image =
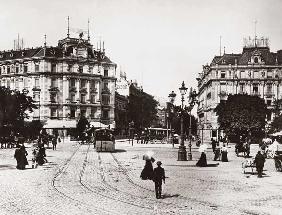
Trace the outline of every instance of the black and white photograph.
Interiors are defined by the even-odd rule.
[[[0,215],[235,215],[282,215],[282,5],[282,0],[70,0],[1,0],[0,15]]]

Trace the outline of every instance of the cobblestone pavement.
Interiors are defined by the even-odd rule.
[[[207,156],[209,167],[196,167],[195,164],[200,155],[196,146],[192,148],[193,161],[177,161],[177,148],[167,144],[136,144],[132,146],[127,142],[117,142],[116,146],[117,150],[115,153],[98,153],[93,149],[93,145],[80,145],[74,142],[67,142],[58,145],[57,151],[47,150],[48,163],[35,169],[18,170],[15,168],[14,149],[0,149],[0,214],[34,214],[38,215],[43,214],[141,214],[218,214],[282,214],[282,195],[280,191],[282,173],[275,171],[273,159],[267,159],[265,166],[264,178],[259,178],[250,172],[243,175],[241,165],[245,158],[236,156],[234,152],[234,146],[229,147],[229,162],[212,161],[213,157],[212,150],[208,149]],[[153,151],[155,160],[161,160],[166,171],[167,180],[163,188],[163,199],[155,199],[153,182],[139,179],[144,163],[141,156],[147,151]],[[251,155],[254,155],[257,149],[257,145],[251,145]],[[30,155],[31,149],[27,148]]]

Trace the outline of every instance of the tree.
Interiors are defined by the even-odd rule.
[[[25,132],[24,120],[28,118],[27,110],[28,111],[32,113],[33,109],[37,109],[37,108],[32,98],[21,92],[17,91],[11,90],[8,88],[4,87],[0,87],[0,126],[3,130],[8,131],[4,134],[2,133],[3,136],[8,135],[12,131],[16,133],[20,133],[22,136]]]
[[[246,137],[250,135],[254,137],[255,136],[259,136],[263,135],[264,128],[266,123],[265,119],[267,112],[267,107],[265,103],[264,99],[260,98],[257,96],[252,96],[244,94],[238,94],[234,95],[229,95],[226,101],[221,101],[215,109],[215,111],[218,117],[218,121],[220,128],[230,137],[235,135],[236,139],[240,136],[244,136]]]
[[[78,138],[83,139],[84,137],[84,132],[87,130],[85,129],[91,125],[89,123],[85,116],[81,115],[81,116],[78,122],[76,127],[77,137],[80,137]]]
[[[132,84],[131,86],[130,84],[130,90],[128,108],[128,118],[127,116],[128,122],[134,121],[134,128],[140,131],[145,127],[149,127],[151,126],[153,121],[157,119],[157,107],[158,103],[154,98],[153,96],[146,93],[142,90],[138,89]]]

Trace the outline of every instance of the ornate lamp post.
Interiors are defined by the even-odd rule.
[[[129,124],[129,144],[130,142],[130,136],[132,139],[132,146],[133,146],[134,132],[134,123],[132,120]]]
[[[185,95],[187,91],[187,87],[186,89],[185,84],[183,80],[182,84],[183,85],[179,88],[181,96],[181,116],[180,114],[181,120],[181,140],[178,152],[178,161],[185,161],[187,160],[187,156],[186,147],[184,146],[184,142],[183,125],[183,110],[184,112],[183,108],[184,96]]]
[[[173,91],[169,94],[168,98],[169,96],[169,102],[167,102],[167,142],[169,142],[169,119],[170,121],[170,136],[171,134],[171,119],[172,121],[171,114],[171,110],[173,107],[173,105],[176,95],[174,91]]]
[[[192,160],[192,154],[191,150],[192,144],[192,125],[191,121],[192,117],[191,116],[191,112],[196,102],[196,100],[197,94],[195,89],[194,91],[191,87],[190,89],[189,98],[189,104],[188,108],[190,117],[189,124],[189,145],[188,160]]]

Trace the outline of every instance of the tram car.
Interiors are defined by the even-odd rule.
[[[100,129],[95,130],[94,137],[94,144],[97,152],[111,152],[115,151],[115,140],[112,129],[102,128]]]

